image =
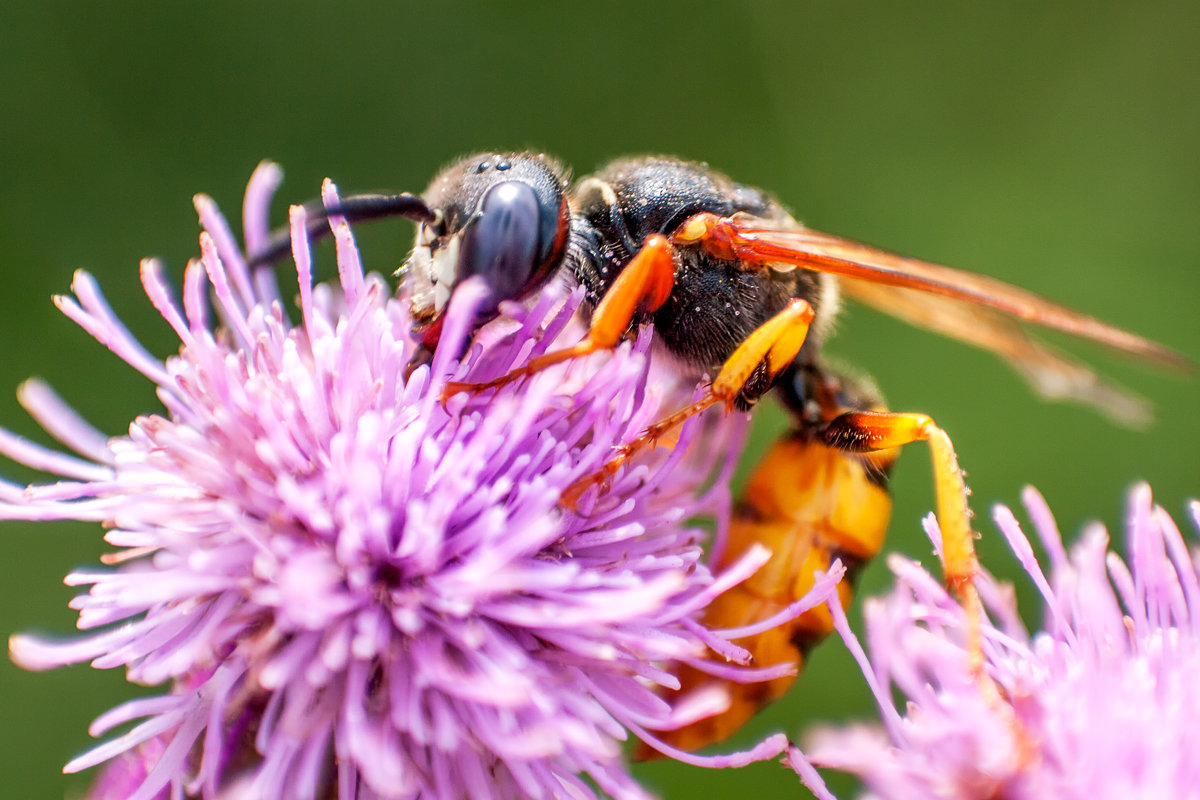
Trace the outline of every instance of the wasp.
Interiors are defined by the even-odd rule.
[[[446,392],[485,391],[562,361],[615,346],[643,324],[653,325],[657,346],[671,357],[685,377],[714,376],[701,399],[656,423],[616,454],[600,472],[568,489],[563,502],[571,505],[680,423],[714,404],[745,411],[774,389],[794,421],[754,472],[735,510],[724,550],[711,556],[715,572],[758,544],[773,551],[766,567],[710,604],[704,622],[713,629],[735,629],[782,612],[812,589],[816,574],[839,560],[848,571],[839,588],[841,603],[850,603],[854,576],[882,547],[891,509],[887,480],[900,445],[922,440],[930,443],[946,578],[977,625],[981,612],[972,580],[976,566],[966,489],[949,436],[926,414],[889,412],[873,387],[832,367],[822,357],[822,348],[843,295],[927,329],[997,353],[1019,368],[1043,394],[1081,400],[1124,419],[1144,413],[1140,400],[1101,380],[1092,370],[1028,336],[1024,322],[1066,332],[1169,368],[1189,368],[1188,360],[1163,346],[1000,281],[903,256],[802,226],[767,192],[734,181],[703,164],[658,156],[617,160],[590,176],[571,182],[563,166],[542,154],[476,153],[439,172],[424,194],[360,195],[345,198],[338,207],[315,211],[309,230],[314,237],[328,232],[327,216],[337,214],[352,222],[397,215],[417,222],[416,244],[406,264],[414,311],[425,345],[435,348],[453,287],[470,277],[481,277],[490,293],[477,312],[479,325],[498,315],[502,301],[526,299],[554,279],[583,286],[589,331],[579,344],[543,355],[487,384],[450,384]],[[728,683],[729,708],[664,736],[671,745],[691,751],[723,740],[791,686],[794,675],[760,683]],[[815,608],[776,628],[738,641],[759,665],[803,664],[812,648],[832,631],[828,609]],[[683,693],[715,679],[701,668],[684,667],[679,676]],[[287,239],[279,239],[252,260],[266,263],[286,253]],[[970,643],[982,665],[980,643]]]

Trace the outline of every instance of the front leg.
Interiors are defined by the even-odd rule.
[[[538,356],[527,363],[494,380],[479,383],[451,382],[445,386],[442,396],[443,401],[460,392],[479,392],[503,386],[513,381],[536,373],[552,365],[614,347],[622,340],[639,309],[648,313],[654,312],[666,302],[674,286],[674,249],[665,236],[656,234],[648,236],[643,247],[619,274],[594,309],[587,335],[575,345]]]

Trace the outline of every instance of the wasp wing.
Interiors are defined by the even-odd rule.
[[[972,306],[940,296],[923,295],[911,290],[879,285],[856,279],[845,279],[840,282],[843,293],[867,305],[914,325],[996,353],[1004,358],[1022,374],[1042,396],[1055,400],[1070,400],[1087,404],[1124,424],[1139,427],[1151,422],[1152,416],[1150,404],[1138,395],[1100,376],[1087,365],[1029,336],[1022,327],[1011,318],[987,308]]]
[[[1039,392],[1051,398],[1080,400],[1131,425],[1149,420],[1149,407],[1141,398],[1104,380],[1086,366],[1030,337],[1019,323],[1024,321],[1071,334],[1171,369],[1191,370],[1191,362],[1180,354],[1157,343],[998,280],[899,255],[853,241],[805,228],[781,229],[751,217],[733,217],[724,235],[732,238],[724,243],[739,259],[774,267],[794,267],[836,275],[846,295],[902,320],[1001,355],[1025,375]]]

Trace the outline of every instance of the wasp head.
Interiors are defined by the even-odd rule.
[[[480,276],[491,291],[477,312],[482,322],[495,316],[502,301],[522,298],[546,282],[563,260],[570,224],[563,169],[543,156],[526,153],[501,154],[489,153],[469,156],[442,170],[423,196],[432,217],[419,225],[414,249],[405,268],[411,281],[414,317],[423,328],[426,343],[433,346],[440,334],[441,319],[455,286],[468,278]]]

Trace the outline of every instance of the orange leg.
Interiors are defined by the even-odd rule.
[[[984,666],[981,632],[983,607],[973,581],[978,567],[974,546],[976,535],[972,528],[967,489],[950,437],[925,414],[863,411],[845,413],[832,420],[822,429],[821,438],[828,446],[852,452],[868,452],[895,447],[915,441],[924,440],[930,442],[937,500],[937,517],[941,531],[943,560],[946,583],[958,599],[967,616],[967,647],[972,672],[982,679]]]
[[[699,400],[651,425],[638,437],[617,450],[617,454],[597,472],[574,483],[564,492],[561,503],[572,508],[589,488],[606,484],[637,452],[656,443],[662,436],[690,418],[718,402],[724,402],[728,410],[756,370],[763,365],[772,379],[793,361],[804,342],[814,315],[811,305],[803,299],[793,299],[783,310],[754,330],[726,361],[705,395]]]
[[[443,390],[443,400],[460,392],[478,392],[499,387],[558,363],[614,347],[622,340],[639,308],[647,312],[654,312],[666,302],[674,286],[674,269],[673,248],[665,236],[654,234],[646,238],[644,245],[619,274],[594,309],[588,333],[578,344],[533,358],[526,364],[496,379],[480,383],[450,382]]]

